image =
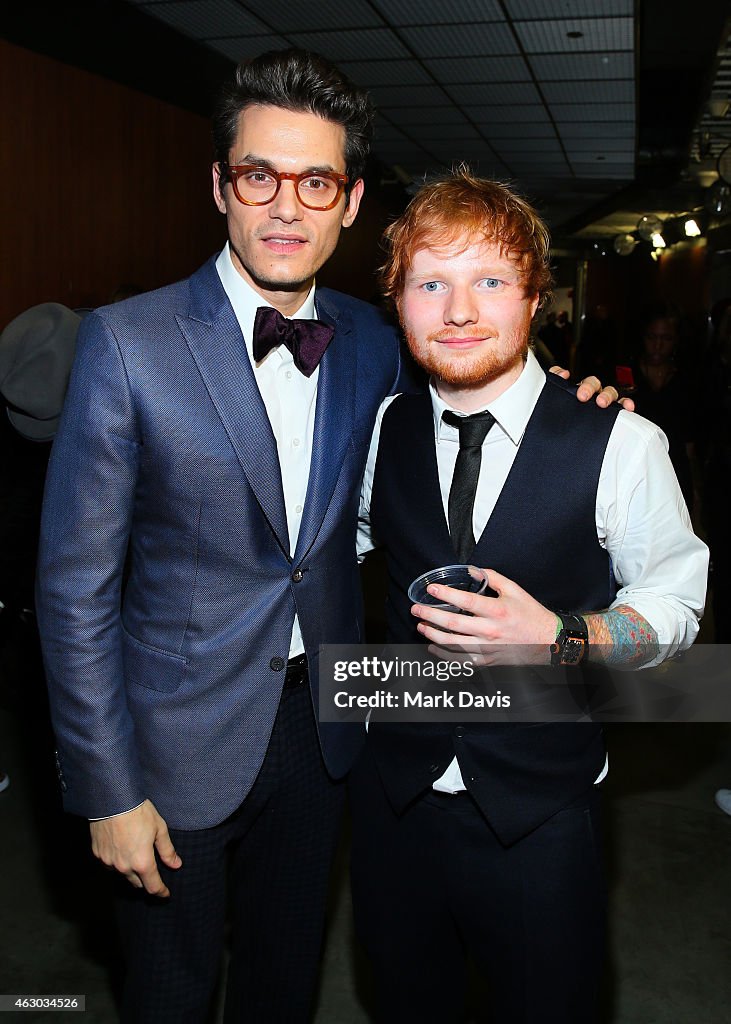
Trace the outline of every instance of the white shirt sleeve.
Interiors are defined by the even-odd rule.
[[[626,603],[643,616],[656,630],[662,653],[658,661],[690,646],[697,635],[705,601],[709,555],[707,547],[693,532],[686,506],[667,452],[667,439],[660,429],[639,415],[622,411],[618,416],[605,453],[597,492],[596,521],[598,539],[609,554],[619,589],[611,607]]]
[[[382,403],[378,411],[368,454],[361,490],[356,546],[359,562],[371,550],[378,546],[378,541],[374,538],[370,523],[370,505],[374,475],[380,439],[381,426],[384,414],[391,403],[398,395],[394,395],[386,398]]]

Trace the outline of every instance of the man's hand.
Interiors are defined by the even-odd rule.
[[[589,401],[596,394],[596,404],[603,408],[608,407],[616,401],[627,411],[634,411],[634,401],[628,397],[620,398],[617,389],[611,385],[602,388],[600,380],[594,376],[589,376],[579,383],[577,394],[577,398],[583,402]],[[569,370],[556,366],[552,366],[549,372],[555,373],[564,379],[568,379],[570,375]]]
[[[492,661],[489,650],[483,649],[489,645],[500,646],[501,652],[497,660],[501,663],[517,661],[521,663],[536,661],[547,665],[549,658],[549,647],[554,642],[557,632],[558,620],[555,614],[543,606],[514,582],[492,570],[482,569],[490,587],[498,596],[492,597],[462,591],[442,585],[433,584],[428,587],[429,593],[440,600],[452,604],[468,615],[417,604],[412,606],[411,613],[421,620],[417,628],[424,637],[440,647],[449,649],[484,650],[486,661]]]
[[[172,844],[166,823],[149,800],[145,800],[143,804],[125,813],[90,823],[93,854],[108,867],[119,871],[135,888],[144,888],[149,894],[167,898],[170,894],[159,873],[154,850],[169,868],[176,869],[183,864]]]

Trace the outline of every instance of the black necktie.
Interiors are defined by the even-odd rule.
[[[257,363],[275,347],[283,343],[291,352],[296,366],[307,377],[312,375],[334,334],[334,328],[317,320],[294,320],[286,318],[273,307],[259,307],[256,312],[253,333],[253,356]]]
[[[461,562],[465,563],[474,550],[475,544],[472,521],[475,498],[481,463],[482,445],[495,420],[490,412],[486,411],[468,416],[460,416],[448,410],[443,412],[443,420],[459,430],[460,451],[457,458],[448,501],[448,513],[450,533],[456,551]]]

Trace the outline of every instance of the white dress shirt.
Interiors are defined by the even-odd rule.
[[[216,262],[216,269],[242,331],[246,348],[276,442],[281,473],[291,555],[295,552],[302,517],[309,477],[313,440],[319,366],[309,378],[295,366],[292,354],[285,345],[279,345],[257,364],[253,357],[253,326],[257,308],[271,305],[244,280],[233,265],[227,242]],[[314,284],[300,308],[292,315],[291,319],[316,319]],[[290,658],[305,652],[298,619],[295,617],[289,652]]]
[[[610,436],[600,472],[595,513],[598,542],[608,552],[619,589],[610,607],[629,605],[654,626],[664,658],[690,646],[697,635],[705,600],[708,563],[708,547],[693,534],[688,512],[667,453],[667,438],[656,425],[636,414],[620,411]],[[474,535],[480,538],[499,497],[546,379],[531,351],[519,379],[487,407],[496,421],[482,445],[483,455],[473,514]],[[442,420],[443,410],[452,408],[439,397],[432,383],[430,388],[439,479],[445,518],[448,523],[448,497],[459,448],[459,431]],[[394,395],[384,401],[379,409],[362,488],[358,542],[360,556],[375,546],[369,523],[370,500],[382,419]],[[451,793],[464,788],[456,758],[434,787]]]

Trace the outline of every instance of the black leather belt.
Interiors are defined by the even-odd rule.
[[[289,660],[287,664],[284,686],[286,688],[297,688],[307,683],[308,679],[307,655],[303,654]]]

